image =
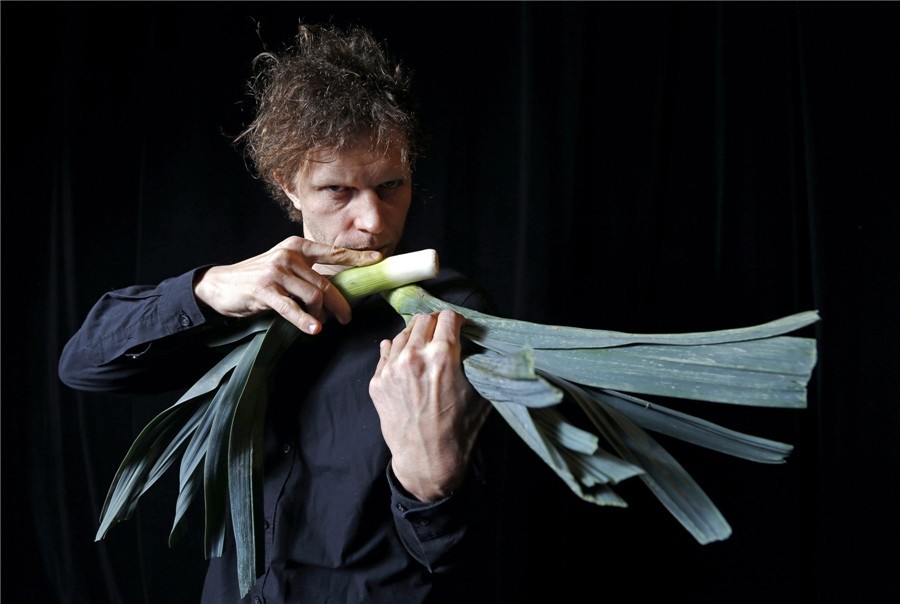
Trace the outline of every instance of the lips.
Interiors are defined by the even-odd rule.
[[[357,251],[375,251],[380,252],[383,256],[387,256],[389,252],[393,247],[393,246],[389,244],[378,246],[373,245],[357,246],[344,246]]]

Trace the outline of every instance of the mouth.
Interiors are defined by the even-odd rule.
[[[380,253],[386,257],[389,253],[392,247],[393,246],[387,245],[383,245],[381,246],[363,246],[357,247],[355,246],[351,248],[357,251],[375,251]]]

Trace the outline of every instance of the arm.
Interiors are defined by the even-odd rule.
[[[65,346],[59,362],[59,376],[64,383],[75,389],[108,392],[155,393],[188,386],[224,353],[204,345],[208,330],[226,324],[228,319],[250,316],[272,309],[309,334],[318,333],[329,312],[344,324],[350,320],[350,306],[328,279],[314,270],[314,263],[336,264],[349,266],[370,264],[380,259],[380,254],[332,247],[298,237],[289,237],[264,253],[236,264],[199,268],[151,287],[143,284],[108,292],[92,308],[81,327]]]
[[[461,559],[461,553],[477,535],[470,535],[475,513],[484,507],[484,492],[472,477],[471,459],[477,438],[491,409],[468,382],[462,370],[463,342],[460,331],[466,319],[451,311],[413,317],[405,329],[393,339],[381,342],[381,356],[370,386],[370,393],[380,418],[382,433],[393,457],[387,471],[392,493],[392,509],[398,533],[410,554],[431,572],[442,573],[455,566]]]
[[[202,344],[201,333],[218,322],[213,314],[203,312],[193,294],[193,284],[196,274],[204,269],[196,269],[182,275],[166,280],[155,286],[137,285],[112,291],[102,296],[89,312],[81,327],[65,345],[59,363],[59,376],[62,382],[75,389],[102,392],[117,392],[152,393],[168,391],[190,383],[213,359],[214,352]]]

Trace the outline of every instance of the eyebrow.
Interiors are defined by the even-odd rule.
[[[341,184],[361,178],[367,181],[372,180],[376,181],[374,186],[390,181],[409,181],[412,175],[410,171],[402,166],[395,166],[382,169],[372,174],[365,173],[361,174],[357,173],[349,173],[342,169],[338,168],[334,170],[322,171],[318,171],[314,173],[307,173],[306,177],[309,183],[314,186]]]

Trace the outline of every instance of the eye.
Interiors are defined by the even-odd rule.
[[[335,184],[330,184],[317,187],[318,198],[323,204],[327,204],[330,207],[335,207],[342,206],[347,203],[352,199],[354,192],[352,188],[345,185]]]
[[[404,180],[400,179],[394,179],[385,182],[379,185],[379,188],[386,189],[394,189],[399,187],[404,184]]]

